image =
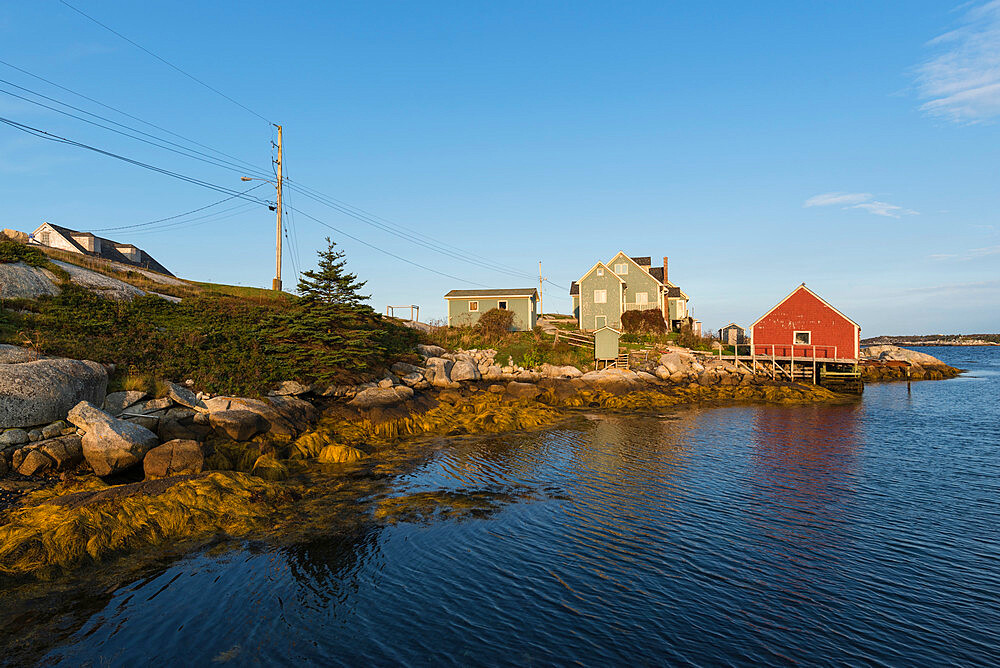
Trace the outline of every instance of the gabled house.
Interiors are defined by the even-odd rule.
[[[754,355],[768,357],[825,359],[856,362],[860,353],[860,325],[820,297],[803,283],[751,325],[750,337]]]
[[[37,228],[29,237],[29,243],[34,243],[69,252],[119,263],[153,271],[170,276],[174,275],[143,250],[131,244],[123,244],[86,232],[81,232],[46,222]]]
[[[508,289],[452,290],[444,296],[448,306],[448,326],[471,326],[477,322],[481,314],[493,309],[513,311],[512,331],[530,331],[536,326],[538,294],[537,288],[510,288]]]
[[[652,267],[650,256],[632,257],[620,251],[607,262],[599,262],[578,280],[571,284],[570,293],[573,303],[574,314],[581,330],[594,331],[604,327],[621,328],[621,314],[627,311],[656,309],[661,312],[670,330],[678,331],[685,325],[691,325],[687,307],[688,297],[679,287],[668,281],[668,258],[664,257],[662,266]]]

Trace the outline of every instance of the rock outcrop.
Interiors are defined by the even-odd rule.
[[[143,460],[143,467],[146,478],[163,477],[188,473],[200,473],[204,468],[204,450],[201,444],[193,440],[176,439],[167,442],[150,450]]]
[[[55,358],[13,363],[0,364],[0,417],[0,429],[11,427],[28,427],[50,423],[65,416],[70,409],[81,401],[87,401],[101,406],[105,398],[108,378],[105,368],[97,362]]]
[[[141,462],[148,451],[157,445],[158,441],[156,434],[146,428],[128,421],[112,417],[89,402],[83,401],[70,410],[67,420],[85,432],[82,441],[82,453],[97,476],[107,476],[127,469]]]

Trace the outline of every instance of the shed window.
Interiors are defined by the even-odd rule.
[[[607,303],[607,290],[594,290],[594,303]]]
[[[628,267],[627,263],[619,263],[614,265],[614,272],[619,275],[626,275],[628,272]]]
[[[635,301],[637,305],[646,305],[648,302],[648,292],[640,292],[636,293],[636,297]]]
[[[595,328],[598,329],[604,328],[606,325],[606,316],[600,315],[602,316],[595,316]]]
[[[811,344],[811,331],[795,331],[794,334],[794,344],[809,345]]]
[[[479,306],[478,301],[470,301],[469,304],[469,311],[472,312],[478,312],[479,308]]]
[[[507,310],[508,306],[508,302],[504,300],[505,301],[499,301],[498,304],[498,309],[501,310]]]
[[[596,275],[599,276],[604,276],[604,272],[603,268],[598,268],[596,271]]]
[[[40,237],[40,243],[44,245],[49,245],[50,241],[50,232],[46,230],[41,232]]]

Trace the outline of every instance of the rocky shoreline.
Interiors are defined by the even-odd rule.
[[[313,467],[348,466],[378,460],[415,437],[509,432],[551,426],[581,408],[650,413],[681,405],[721,405],[737,403],[792,404],[856,401],[815,385],[773,381],[716,358],[700,360],[687,350],[672,350],[639,370],[613,369],[585,372],[571,366],[544,365],[534,370],[496,361],[495,350],[446,351],[438,346],[419,345],[422,364],[395,363],[380,380],[356,385],[311,386],[287,380],[262,399],[196,393],[191,383],[167,383],[161,398],[135,390],[107,393],[107,369],[93,362],[38,358],[30,351],[6,345],[0,352],[0,386],[9,389],[0,411],[0,572],[9,576],[41,575],[82,565],[110,554],[172,538],[223,531],[232,535],[267,523],[268,507],[290,503],[309,491],[300,481]],[[95,536],[121,536],[121,542],[94,543]],[[125,508],[134,513],[133,523],[120,526]]]

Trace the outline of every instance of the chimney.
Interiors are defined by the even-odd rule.
[[[663,283],[666,285],[668,282],[668,257],[664,255],[663,260]]]

